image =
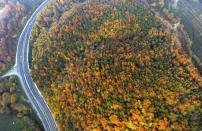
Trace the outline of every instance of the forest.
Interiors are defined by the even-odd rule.
[[[57,123],[58,129],[62,131],[77,130],[113,130],[117,131],[126,130],[135,130],[139,131],[156,130],[202,130],[202,79],[198,71],[192,63],[190,56],[186,53],[176,33],[160,20],[160,16],[157,16],[152,7],[146,5],[142,1],[134,0],[66,0],[55,0],[38,15],[32,34],[31,42],[32,46],[32,60],[31,73],[34,80],[42,92],[48,104],[52,111]]]
[[[28,0],[1,0],[0,3],[0,77],[4,74],[14,65],[15,59],[15,55],[19,36],[26,22],[34,10],[43,0],[34,0],[36,1]],[[15,131],[19,131],[23,130],[28,131],[34,131],[43,130],[43,129],[39,120],[22,90],[17,78],[13,76],[9,78],[0,78],[0,117],[5,116],[7,117],[1,119],[11,119],[16,116],[16,120],[22,124],[17,126],[20,128],[15,128]],[[3,121],[0,121],[0,130],[9,131],[12,129],[9,127],[9,123],[6,123],[7,127],[2,129],[2,127],[5,127]],[[10,125],[14,126],[13,124]]]

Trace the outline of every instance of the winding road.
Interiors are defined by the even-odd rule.
[[[32,30],[35,20],[37,13],[40,11],[48,4],[49,0],[45,0],[34,12],[30,18],[27,22],[22,32],[18,41],[16,56],[15,64],[13,68],[6,74],[3,77],[14,75],[18,76],[19,79],[22,87],[32,106],[41,120],[45,130],[48,131],[57,131],[56,123],[49,108],[40,92],[37,87],[35,83],[34,83],[30,74],[29,63],[29,39],[31,35]]]

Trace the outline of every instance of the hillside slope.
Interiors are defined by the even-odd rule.
[[[54,115],[60,130],[90,130],[94,129],[121,130],[127,129],[140,130],[159,130],[172,129],[179,130],[189,129],[201,130],[202,108],[201,110],[202,93],[201,86],[202,79],[192,64],[190,58],[185,54],[175,33],[161,23],[152,11],[137,1],[131,0],[102,0],[78,1],[64,0],[52,2],[47,9],[38,16],[36,24],[33,31],[32,44],[32,67],[31,72],[34,79],[48,103]]]

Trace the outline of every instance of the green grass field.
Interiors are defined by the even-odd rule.
[[[3,131],[22,131],[22,130],[24,126],[22,121],[20,121],[17,117],[9,116],[11,115],[0,114],[0,123],[1,127],[0,130],[3,129]]]

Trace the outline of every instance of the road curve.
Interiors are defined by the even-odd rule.
[[[19,79],[23,89],[25,92],[25,93],[30,101],[32,106],[36,112],[40,119],[46,131],[57,131],[56,123],[48,106],[42,96],[36,85],[33,81],[29,71],[29,39],[31,35],[31,33],[35,20],[37,13],[43,9],[47,4],[49,1],[50,0],[45,0],[34,12],[30,18],[27,22],[19,38],[17,48],[15,64],[12,70],[7,73],[4,77],[12,75],[17,75]]]

